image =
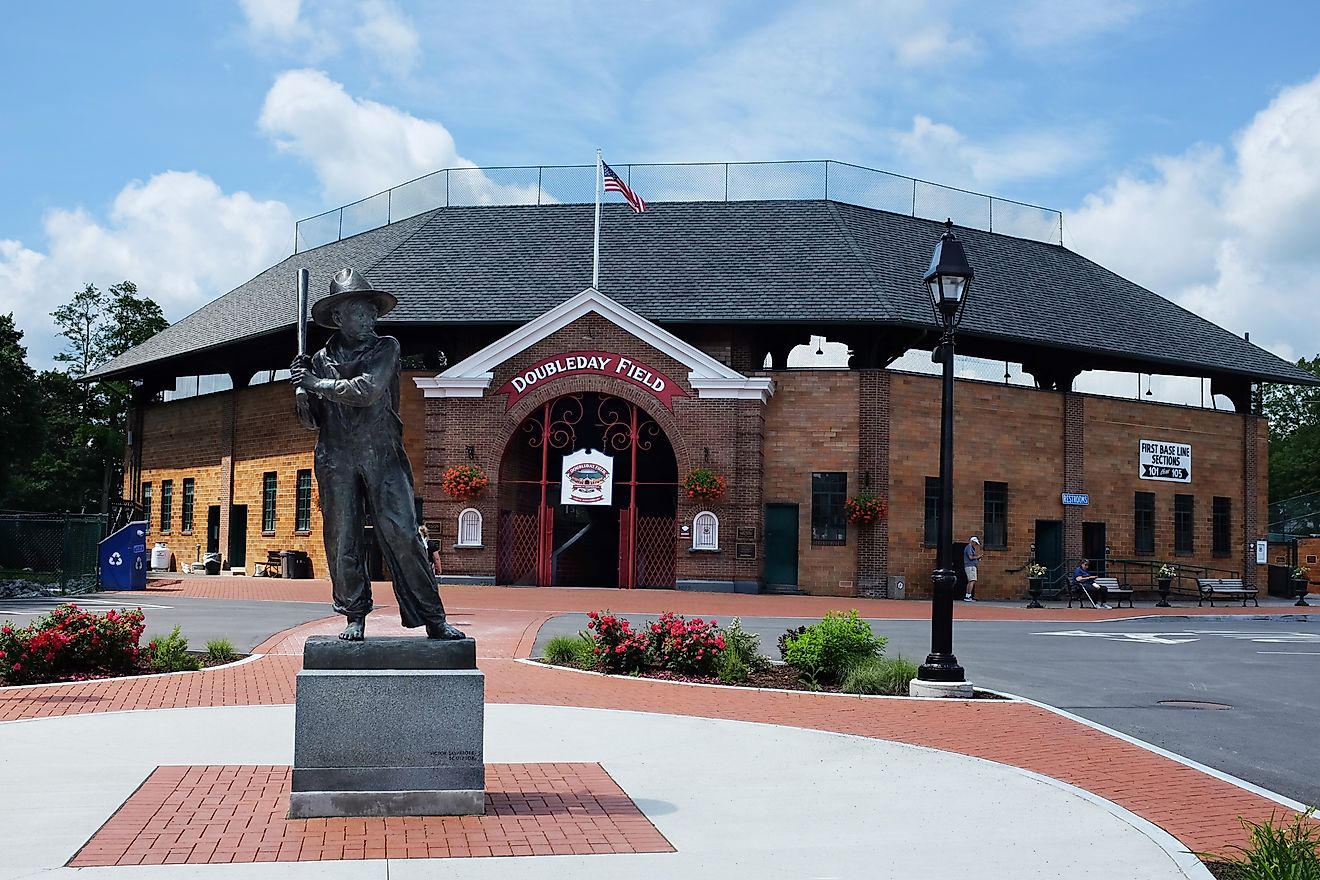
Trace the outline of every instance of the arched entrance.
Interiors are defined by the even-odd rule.
[[[545,586],[567,586],[673,588],[675,584],[675,520],[677,504],[677,462],[671,443],[657,423],[640,407],[622,398],[594,391],[567,395],[544,404],[527,417],[511,437],[502,458],[499,477],[497,543],[497,578],[500,583]],[[613,499],[608,507],[560,503],[564,455],[590,448],[613,456]]]

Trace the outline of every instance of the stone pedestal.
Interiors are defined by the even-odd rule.
[[[484,813],[484,676],[477,668],[474,640],[443,641],[420,638],[380,638],[351,643],[334,637],[312,637],[305,646],[303,670],[297,676],[294,760],[289,818],[407,815],[476,815]]]
[[[974,688],[971,682],[949,682],[925,681],[915,678],[910,681],[909,690],[909,696],[916,697],[924,697],[970,699],[974,696]]]

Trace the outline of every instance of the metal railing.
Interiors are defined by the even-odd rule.
[[[933,220],[951,217],[961,226],[1062,245],[1062,213],[1056,210],[833,160],[612,165],[647,202],[750,201],[826,199]],[[584,204],[595,202],[595,165],[472,167],[442,169],[349,204],[296,222],[295,253],[333,242],[437,208],[458,206]]]
[[[107,533],[108,516],[101,514],[53,514],[6,512],[0,514],[0,583],[6,587],[6,592],[23,593],[68,594],[90,592],[98,589],[97,565],[98,545]]]
[[[1143,559],[1119,559],[1109,558],[1107,562],[1107,575],[1117,578],[1120,584],[1133,590],[1155,592],[1158,588],[1158,568],[1165,564],[1172,565],[1177,571],[1172,580],[1170,593],[1194,596],[1199,596],[1198,578],[1216,578],[1235,579],[1240,577],[1240,570],[1191,565],[1170,561]]]

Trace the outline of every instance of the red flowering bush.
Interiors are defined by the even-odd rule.
[[[458,500],[468,500],[478,497],[489,484],[489,480],[479,466],[465,464],[451,467],[446,471],[442,480],[442,487],[447,494]]]
[[[855,497],[848,499],[845,504],[845,512],[849,521],[855,524],[862,525],[870,524],[884,517],[888,511],[885,499],[867,492],[865,492]]]
[[[695,468],[686,476],[680,486],[682,492],[689,498],[699,500],[717,500],[722,497],[727,488],[727,481],[725,477],[716,473],[711,468]]]
[[[144,628],[142,611],[138,609],[121,612],[113,609],[102,615],[87,613],[74,604],[64,604],[22,629],[7,623],[0,628],[0,677],[9,685],[84,678],[99,675],[131,672],[137,665],[140,651],[138,644]]]
[[[696,675],[709,675],[713,671],[716,659],[726,645],[716,620],[704,621],[700,618],[688,620],[671,612],[665,612],[659,621],[650,625],[649,649],[656,664],[674,673]]]
[[[627,620],[605,611],[588,613],[588,628],[593,631],[594,648],[593,653],[597,667],[604,671],[629,673],[639,671],[645,667],[647,658],[647,637],[645,633],[634,632]]]

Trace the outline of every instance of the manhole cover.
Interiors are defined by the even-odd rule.
[[[1157,705],[1171,708],[1205,710],[1226,710],[1231,709],[1231,705],[1214,702],[1193,700],[1160,700]]]

